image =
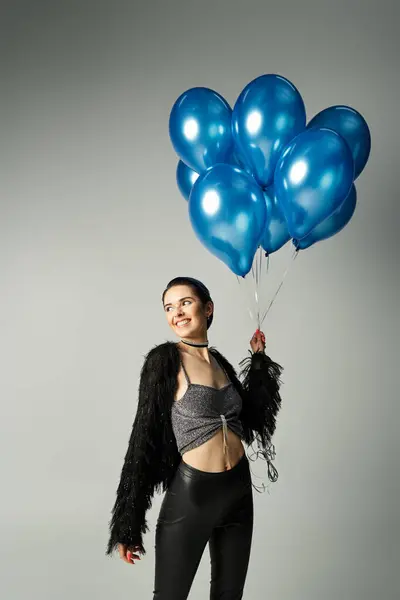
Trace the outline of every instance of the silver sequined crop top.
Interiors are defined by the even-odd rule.
[[[186,452],[199,446],[214,436],[222,426],[224,438],[224,454],[227,447],[227,426],[242,439],[243,429],[239,416],[242,409],[242,399],[223,368],[229,383],[221,388],[215,388],[206,385],[191,383],[186,370],[181,359],[182,367],[187,381],[188,387],[182,398],[173,402],[171,413],[171,421],[179,452],[182,456]]]

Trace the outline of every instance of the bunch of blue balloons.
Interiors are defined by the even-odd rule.
[[[232,110],[226,100],[215,91],[203,87],[189,89],[177,99],[170,113],[169,131],[172,144],[180,159],[177,168],[177,182],[182,195],[187,199],[191,224],[199,240],[237,275],[245,276],[251,268],[255,253],[260,245],[268,255],[277,251],[290,240],[299,251],[339,232],[350,221],[356,206],[356,190],[354,181],[364,169],[370,153],[371,139],[368,125],[359,112],[347,106],[332,106],[320,112],[307,125],[305,106],[300,93],[292,83],[280,75],[268,74],[254,79],[241,92]]]

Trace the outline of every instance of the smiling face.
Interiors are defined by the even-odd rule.
[[[165,293],[164,300],[164,308],[168,323],[173,331],[181,338],[190,339],[203,339],[207,338],[207,317],[212,314],[213,308],[212,302],[207,302],[205,307],[190,285],[177,285],[172,287]]]

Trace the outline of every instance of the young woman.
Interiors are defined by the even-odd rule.
[[[207,333],[213,319],[214,305],[207,288],[200,281],[186,277],[171,280],[163,294],[162,301],[168,323],[179,339],[179,343],[167,342],[154,347],[147,355],[141,371],[138,405],[110,523],[110,536],[106,553],[111,554],[116,547],[122,560],[131,564],[145,553],[142,536],[148,529],[145,514],[150,507],[155,489],[166,491],[156,525],[155,544],[155,579],[153,600],[186,600],[205,547],[208,542],[211,559],[211,599],[238,600],[242,598],[249,560],[253,527],[253,500],[250,470],[243,442],[250,445],[256,438],[260,453],[268,463],[268,477],[275,482],[278,474],[272,463],[271,440],[281,402],[279,391],[281,367],[265,354],[265,336],[257,330],[250,342],[251,354],[240,363],[244,366],[239,379],[230,363],[214,348],[209,347]]]

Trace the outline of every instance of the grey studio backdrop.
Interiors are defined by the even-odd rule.
[[[309,118],[328,105],[343,103],[359,109],[370,125],[373,145],[370,161],[357,183],[359,202],[353,220],[342,233],[298,256],[264,325],[269,353],[284,366],[283,406],[275,436],[279,481],[262,494],[255,493],[255,532],[244,598],[284,600],[394,600],[399,598],[399,402],[397,394],[399,318],[398,224],[398,52],[396,3],[385,0],[231,1],[15,1],[1,4],[1,216],[0,220],[1,418],[1,597],[10,600],[152,598],[154,567],[154,528],[162,496],[155,496],[145,540],[147,554],[135,567],[105,556],[108,520],[136,407],[139,372],[145,352],[154,344],[172,338],[161,308],[161,293],[170,278],[186,273],[208,284],[217,308],[209,339],[237,366],[254,331],[236,277],[197,241],[175,182],[176,158],[168,137],[168,113],[179,94],[193,86],[216,88],[232,105],[242,88],[258,74],[278,72],[294,82],[304,97]],[[189,597],[204,600],[209,594],[210,565],[207,547]],[[275,282],[279,280],[288,258],[288,247],[276,259]],[[266,471],[256,463],[252,471],[261,477]]]

